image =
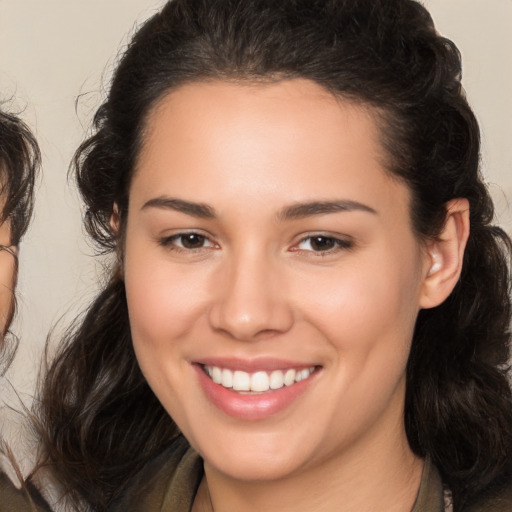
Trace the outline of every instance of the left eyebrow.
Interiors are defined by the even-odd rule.
[[[319,201],[294,204],[285,208],[279,212],[278,219],[283,221],[303,218],[316,215],[321,215],[333,213],[344,212],[360,211],[378,215],[377,211],[369,206],[352,200],[336,200],[334,201]]]
[[[210,206],[206,204],[187,201],[180,199],[163,196],[148,200],[141,208],[143,210],[150,208],[165,209],[177,211],[194,217],[211,219],[216,217],[214,209]]]

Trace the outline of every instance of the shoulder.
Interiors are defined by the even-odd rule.
[[[0,494],[1,498],[0,503],[0,512],[48,512],[51,510],[41,497],[38,492],[29,485],[26,489],[19,489],[15,487],[5,473],[0,473]]]
[[[199,456],[182,436],[178,436],[169,446],[145,465],[125,486],[109,508],[109,512],[130,512],[136,510],[169,511],[175,512],[189,510],[193,501],[196,491],[202,477],[202,462]]]

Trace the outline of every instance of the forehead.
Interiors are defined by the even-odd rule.
[[[357,196],[365,189],[381,195],[393,182],[385,164],[385,153],[380,143],[379,116],[370,107],[336,97],[316,83],[300,79],[275,83],[255,84],[224,82],[191,83],[174,90],[161,99],[149,115],[132,185],[147,195],[159,192],[173,194],[177,191],[192,198],[210,191],[213,183],[216,188],[216,197],[221,198],[223,194],[268,197],[274,192],[293,201],[308,200],[307,194],[325,198],[331,187],[337,187],[337,194],[348,193]]]
[[[341,127],[354,118],[359,118],[359,126],[366,128],[366,137],[375,143],[374,149],[384,161],[386,156],[382,147],[378,142],[380,135],[379,127],[382,117],[377,109],[367,104],[335,95],[315,82],[305,79],[291,79],[275,82],[223,81],[218,80],[187,83],[165,94],[150,111],[147,117],[142,136],[141,156],[158,137],[158,133],[164,124],[170,134],[171,124],[175,127],[175,135],[179,132],[185,137],[188,129],[195,130],[197,136],[209,135],[208,127],[213,126],[236,129],[250,124],[254,134],[258,131],[279,132],[282,136],[286,130],[291,137],[296,137],[301,131],[310,139],[311,145],[326,137],[328,128]],[[310,128],[309,134],[304,132],[303,128]]]

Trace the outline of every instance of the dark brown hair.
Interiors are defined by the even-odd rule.
[[[78,148],[74,163],[78,185],[86,206],[85,225],[101,252],[118,251],[127,211],[130,182],[143,137],[144,125],[152,108],[169,90],[188,82],[206,80],[269,81],[298,78],[310,79],[340,97],[366,104],[379,113],[383,145],[389,156],[389,170],[405,182],[412,192],[412,221],[419,238],[436,237],[443,228],[448,200],[461,197],[469,199],[471,232],[460,280],[449,299],[434,309],[419,312],[407,372],[405,425],[411,448],[420,456],[430,455],[452,493],[456,512],[491,493],[512,476],[512,401],[507,377],[510,336],[510,238],[493,224],[493,206],[479,170],[479,128],[462,90],[460,54],[454,44],[437,33],[429,13],[418,2],[411,0],[173,0],[139,29],[118,63],[107,99],[95,115],[94,134]],[[115,498],[124,481],[177,434],[177,428],[149,388],[138,367],[131,341],[124,285],[115,267],[107,284],[86,313],[69,332],[45,379],[40,411],[47,459],[76,502],[83,500],[94,510],[103,510]],[[114,234],[109,224],[115,202],[119,208],[121,234]]]
[[[0,196],[5,198],[5,203],[0,215],[0,223],[8,219],[11,225],[11,244],[17,245],[28,228],[33,208],[35,182],[40,164],[40,152],[36,141],[26,124],[16,116],[0,110]]]

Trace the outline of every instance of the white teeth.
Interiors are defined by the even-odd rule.
[[[247,372],[239,371],[235,371],[233,374],[233,382],[232,386],[234,390],[239,391],[250,391],[250,376]]]
[[[305,368],[300,370],[290,369],[285,371],[279,370],[274,370],[270,374],[264,371],[258,371],[251,374],[247,372],[238,370],[234,371],[229,369],[205,365],[204,368],[207,375],[217,384],[219,384],[226,388],[231,388],[236,391],[265,392],[280,389],[284,386],[290,386],[297,382],[308,378],[314,371],[316,367]]]
[[[270,389],[274,389],[273,390],[282,388],[284,384],[284,376],[282,371],[278,370],[271,372],[270,378],[270,382],[269,385]]]
[[[254,373],[251,377],[251,391],[260,392],[269,391],[269,377],[265,371],[261,371]]]
[[[291,385],[295,382],[296,372],[294,369],[291,369],[287,370],[284,376],[284,383],[286,386],[290,386]]]
[[[297,378],[300,374],[300,380],[303,380],[309,377],[310,373],[309,369],[304,369],[297,373],[296,381],[298,382]]]
[[[223,369],[222,372],[222,379],[221,383],[223,387],[229,388],[233,387],[233,372],[227,369]]]
[[[216,384],[220,384],[222,380],[222,371],[221,369],[217,367],[213,367],[212,372],[211,378]]]

